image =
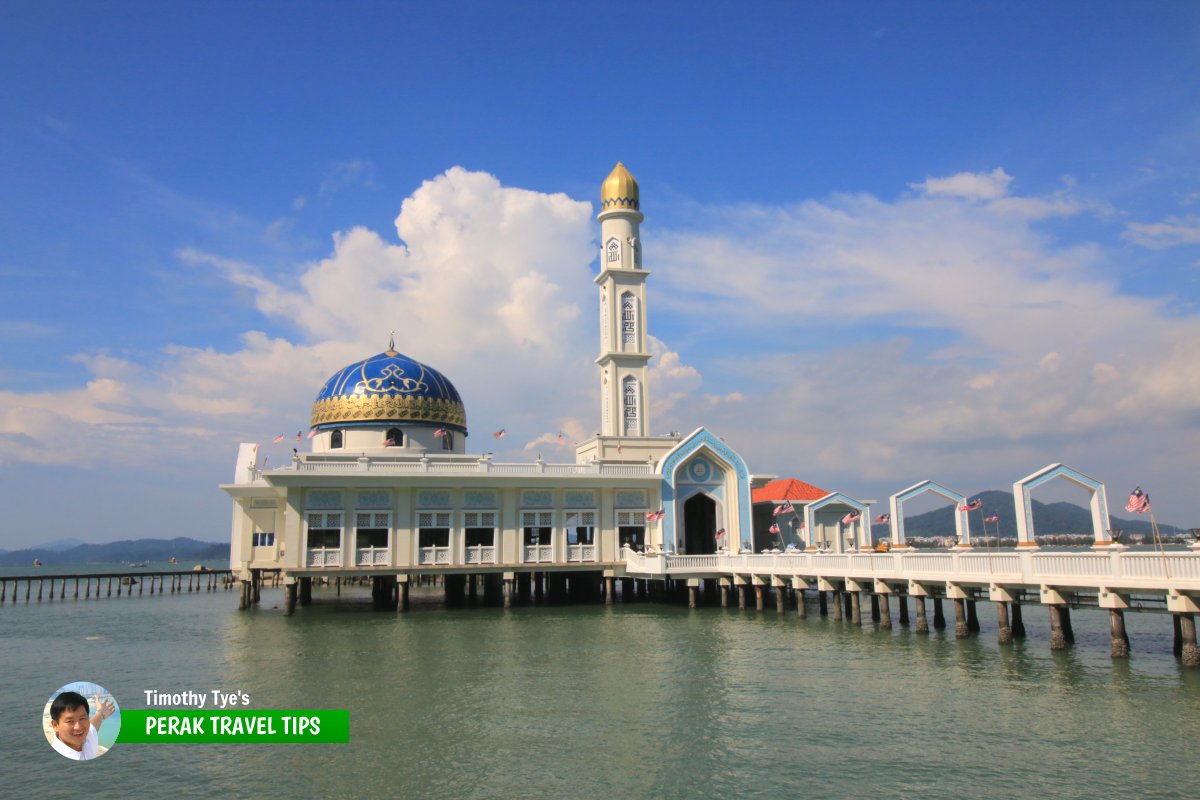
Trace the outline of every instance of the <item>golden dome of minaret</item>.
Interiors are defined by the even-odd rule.
[[[621,162],[618,162],[601,186],[601,202],[602,210],[625,208],[635,210],[639,210],[639,190],[637,182]]]

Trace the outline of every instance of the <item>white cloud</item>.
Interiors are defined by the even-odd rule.
[[[974,200],[992,200],[1003,197],[1008,194],[1008,190],[1013,178],[998,166],[991,173],[976,173],[964,172],[943,178],[928,178],[922,182],[909,185],[928,196],[944,196]]]
[[[1129,223],[1121,237],[1140,246],[1159,249],[1180,245],[1200,243],[1200,216],[1190,215],[1185,217],[1173,216],[1167,217],[1164,221],[1155,223]]]

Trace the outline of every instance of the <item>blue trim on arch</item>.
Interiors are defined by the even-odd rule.
[[[669,542],[671,551],[676,551],[678,546],[675,512],[676,492],[676,473],[685,462],[698,452],[707,449],[716,461],[723,462],[734,471],[739,514],[737,522],[738,530],[727,531],[727,541],[741,542],[741,537],[752,531],[749,473],[747,465],[739,454],[705,428],[699,428],[674,447],[659,464],[658,471],[662,478],[662,508],[666,515],[662,523],[664,545]],[[729,504],[727,500],[725,505],[727,516]]]

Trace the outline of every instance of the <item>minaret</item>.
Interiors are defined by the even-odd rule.
[[[644,218],[640,210],[638,183],[622,164],[618,163],[603,183],[601,189],[601,210],[598,217],[601,227],[601,270],[595,281],[600,289],[600,316],[601,320],[600,353],[597,362],[600,368],[602,408],[602,436],[645,437],[649,429],[647,372],[650,355],[647,339],[645,283],[649,273],[642,268],[639,225]]]

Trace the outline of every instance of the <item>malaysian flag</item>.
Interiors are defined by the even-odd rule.
[[[890,522],[890,514],[884,514],[880,515],[873,520],[874,524],[885,524]]]
[[[644,518],[648,521],[656,521],[661,520],[665,518],[665,510],[660,509],[660,510],[652,512],[648,512]]]
[[[281,433],[275,437],[274,437],[273,441],[274,443],[278,443],[282,441],[285,437],[285,435]]]
[[[502,428],[492,434],[495,439],[500,439],[506,436],[506,428]]]
[[[968,512],[980,509],[982,505],[980,498],[963,505],[959,506],[959,511],[964,511]]]
[[[768,529],[770,533],[779,533],[780,531],[778,524],[772,524]]]
[[[1126,506],[1126,511],[1136,513],[1145,513],[1150,511],[1150,499],[1148,493],[1143,492],[1139,485],[1131,494]]]
[[[850,512],[841,519],[842,524],[850,524],[857,521],[861,518],[861,512]]]
[[[720,529],[715,532],[715,537],[718,541],[723,540],[726,534],[726,530],[723,528]]]
[[[622,443],[618,440],[616,450],[618,454],[622,454]]]
[[[303,433],[299,430],[296,435],[296,441],[300,443],[303,439]]]
[[[1000,520],[998,515],[991,515],[993,516],[986,517],[984,521],[990,523],[996,523]]]
[[[774,509],[774,515],[776,516],[789,513],[795,513],[795,509],[793,505],[790,501],[786,501]]]
[[[566,439],[563,433],[559,432],[556,437],[559,444],[565,444]]]
[[[440,438],[444,436],[446,432],[445,428],[439,427],[434,430],[433,435],[438,438]]]
[[[315,427],[308,432],[307,437],[310,440],[316,436],[318,431]]]

